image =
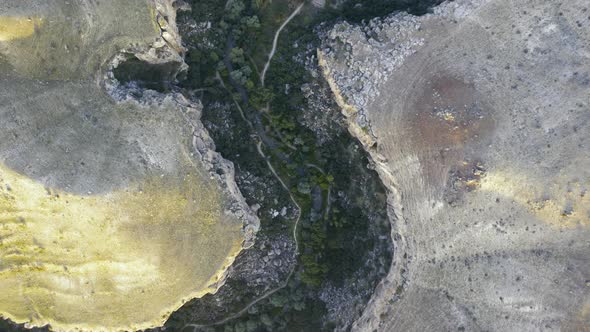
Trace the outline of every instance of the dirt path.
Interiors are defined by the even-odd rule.
[[[297,264],[294,264],[288,275],[279,286],[266,292],[262,295],[254,299],[239,311],[218,321],[208,324],[186,324],[182,330],[186,329],[188,327],[192,327],[194,332],[199,328],[220,325],[239,317],[245,313],[254,305],[262,300],[267,298],[278,291],[286,287],[288,284],[295,271]],[[273,175],[287,192],[291,200],[297,209],[297,217],[294,224],[293,231],[293,237],[295,244],[295,257],[297,257],[299,253],[299,241],[297,236],[298,228],[302,213],[301,207],[296,200],[286,184],[274,169],[268,158],[262,149],[262,141],[259,137],[259,141],[256,144],[258,154],[264,159],[268,167]],[[238,102],[232,98],[234,103],[238,110],[242,118],[248,125],[253,132],[257,132],[251,121],[246,118],[243,110]],[[226,89],[226,87],[218,72],[215,77],[219,80],[222,87]]]
[[[221,325],[229,321],[239,317],[246,313],[252,306],[282,289],[286,287],[295,271],[297,264],[295,264],[283,282],[277,287],[268,291],[262,295],[256,298],[249,303],[241,310],[216,322],[204,325],[194,324],[188,324],[183,327],[183,330],[188,327],[192,327],[193,331],[197,331],[197,328]],[[286,185],[277,173],[262,150],[262,143],[260,140],[257,144],[257,152],[263,157],[272,173],[287,191],[292,201],[299,211],[293,229],[293,235],[295,243],[295,254],[298,255],[299,251],[299,242],[297,236],[297,231],[301,217],[301,208],[296,201]]]
[[[182,328],[192,327],[194,332],[199,328],[220,325],[239,317],[248,311],[255,304],[267,298],[278,291],[286,287],[291,278],[295,272],[296,264],[295,264],[283,282],[277,287],[268,291],[250,302],[243,308],[239,311],[218,321],[207,324],[187,324]],[[273,175],[280,183],[282,187],[286,190],[289,195],[290,199],[297,208],[297,218],[295,221],[293,229],[293,237],[295,244],[295,255],[299,255],[299,241],[297,235],[300,220],[302,215],[301,208],[294,197],[289,188],[275,170],[268,158],[262,149],[263,140],[261,138],[256,144],[258,154],[264,159],[269,169]],[[305,3],[301,3],[282,24],[276,32],[274,38],[272,48],[267,61],[260,77],[262,86],[264,86],[264,80],[265,76],[276,50],[280,33],[289,22],[300,12]],[[251,121],[247,119],[239,102],[232,98],[234,103],[238,110],[242,119],[246,122],[252,131],[260,135]],[[218,72],[215,76],[223,88],[227,89]],[[314,168],[325,174],[320,167],[313,164],[309,164],[306,166]],[[330,198],[330,187],[328,190],[328,201]],[[275,149],[276,147],[271,146],[270,149]],[[329,202],[327,210],[329,212]]]
[[[249,303],[241,310],[216,322],[202,325],[198,324],[186,324],[183,328],[183,330],[191,326],[195,332],[198,328],[221,325],[231,320],[239,317],[248,311],[248,309],[257,303],[267,298],[278,291],[286,287],[295,271],[297,264],[295,264],[283,282],[277,287],[268,291],[262,295],[256,298]],[[287,191],[293,203],[297,208],[297,218],[294,224],[293,232],[293,236],[295,244],[295,255],[297,256],[299,252],[299,242],[297,236],[297,232],[301,216],[301,208],[291,193],[286,185],[277,173],[262,150],[262,143],[260,140],[257,144],[257,152],[263,157],[272,173]]]
[[[264,86],[265,82],[265,76],[268,69],[270,65],[272,59],[276,51],[277,43],[278,45],[278,40],[280,33],[284,28],[300,11],[303,7],[305,3],[303,1],[291,14],[282,24],[276,32],[274,36],[271,52],[269,54],[267,62],[266,62],[260,77],[261,85]]]

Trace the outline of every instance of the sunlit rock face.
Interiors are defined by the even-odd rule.
[[[171,313],[188,300],[216,290],[223,281],[224,273],[257,228],[257,221],[233,183],[233,167],[213,151],[213,144],[199,120],[200,105],[189,102],[180,95],[137,90],[130,93],[112,81],[103,89],[105,71],[120,50],[135,51],[146,61],[175,61],[182,67],[178,40],[174,40],[173,13],[161,11],[173,8],[169,1],[20,1],[0,0],[0,316],[35,327],[49,324],[53,330],[135,330],[161,325]],[[118,95],[115,101],[106,91]]]
[[[395,257],[391,272],[378,288],[369,305],[354,327],[358,331],[480,331],[585,330],[589,320],[590,230],[590,156],[587,152],[590,133],[590,34],[587,2],[476,0],[456,0],[435,8],[434,13],[421,17],[399,14],[358,27],[341,22],[324,35],[324,47],[318,53],[327,78],[348,120],[351,132],[361,140],[371,155],[382,180],[390,190],[390,216],[394,227]]]

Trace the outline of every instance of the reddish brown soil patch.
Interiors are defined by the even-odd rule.
[[[404,112],[412,133],[411,141],[421,160],[425,177],[439,184],[445,183],[450,170],[460,170],[467,164],[472,165],[479,160],[480,154],[466,153],[466,147],[471,145],[470,151],[477,151],[484,139],[490,137],[494,127],[492,111],[473,85],[450,75],[438,74],[413,89],[417,96]]]

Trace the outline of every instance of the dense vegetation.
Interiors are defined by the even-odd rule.
[[[183,37],[189,48],[187,59],[190,69],[186,79],[180,85],[185,88],[202,92],[200,96],[205,105],[233,101],[239,104],[244,116],[238,137],[246,138],[254,135],[255,139],[228,140],[212,131],[218,150],[241,167],[268,172],[263,162],[256,161],[255,143],[260,139],[263,143],[262,148],[281,177],[285,181],[302,211],[298,237],[300,247],[296,271],[287,286],[254,306],[239,318],[208,329],[221,331],[310,330],[331,330],[336,325],[326,319],[326,306],[319,298],[321,288],[327,284],[341,286],[365,268],[368,255],[374,251],[385,258],[367,269],[382,272],[387,270],[390,259],[391,244],[386,241],[376,242],[370,230],[369,212],[365,211],[362,199],[368,192],[375,205],[374,210],[380,210],[384,222],[385,204],[384,193],[374,174],[362,176],[359,172],[369,173],[364,167],[368,162],[359,150],[350,149],[356,144],[342,127],[334,133],[332,144],[318,144],[316,134],[299,120],[305,100],[300,85],[313,79],[302,63],[293,59],[304,54],[304,50],[291,47],[294,42],[303,45],[313,45],[317,40],[311,29],[320,18],[317,12],[304,12],[285,29],[263,87],[260,81],[260,71],[266,61],[274,33],[290,11],[286,1],[253,1],[231,0],[226,3],[214,0],[205,1],[199,0],[192,3],[191,18],[196,22],[213,22],[212,27]],[[262,233],[280,233],[290,234],[262,216]],[[215,126],[224,126],[223,121],[205,107],[203,119]],[[334,198],[336,192],[345,192],[358,198],[358,202],[346,202]],[[388,234],[389,225],[383,222],[376,226],[383,234]],[[381,276],[374,273],[368,288],[373,289]],[[371,185],[367,185],[366,177],[372,179]],[[234,109],[234,116],[241,111]]]
[[[188,91],[197,91],[205,106],[203,118],[216,142],[219,151],[242,169],[255,174],[268,173],[265,161],[257,155],[255,144],[261,141],[263,150],[301,208],[301,221],[297,235],[300,248],[294,275],[285,287],[250,308],[247,313],[225,323],[203,329],[214,331],[310,331],[331,330],[340,323],[328,321],[326,305],[319,297],[324,286],[342,287],[355,278],[363,279],[369,292],[361,296],[364,302],[388,267],[391,257],[391,244],[388,236],[377,241],[377,234],[390,234],[385,215],[385,194],[375,174],[366,170],[367,160],[355,142],[341,126],[330,123],[332,139],[328,144],[319,144],[316,132],[301,120],[307,102],[301,90],[302,84],[318,79],[312,77],[301,61],[319,43],[313,29],[317,23],[344,18],[355,21],[382,15],[394,10],[411,8],[416,12],[424,12],[424,2],[405,1],[353,1],[345,3],[341,9],[313,9],[309,4],[295,20],[282,33],[277,51],[263,86],[259,76],[268,56],[274,33],[292,9],[286,0],[227,0],[193,0],[191,13],[182,14],[179,21],[192,22],[192,27],[184,32],[183,39],[189,48],[186,60],[190,67],[187,77],[179,85]],[[259,236],[291,235],[290,230],[261,215],[262,226]],[[227,128],[227,119],[214,111],[219,104],[232,105],[232,121],[241,124],[231,128],[233,135],[214,128]],[[180,328],[186,321],[177,314],[169,327]],[[335,193],[342,193],[353,200],[335,198]],[[374,213],[380,214],[381,222],[370,219]],[[234,312],[239,310],[246,300],[240,299]],[[380,255],[378,259],[370,259],[372,254]],[[339,113],[334,104],[333,111]]]

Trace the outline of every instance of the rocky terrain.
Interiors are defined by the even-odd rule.
[[[294,118],[287,123],[298,127],[277,137],[278,128],[266,127],[266,140],[276,139],[274,146],[280,146],[284,158],[297,158],[302,145],[316,146],[322,159],[310,161],[292,160],[290,167],[302,176],[283,176],[283,180],[296,192],[301,209],[294,205],[289,193],[273,175],[262,158],[256,155],[256,132],[252,132],[236,107],[222,92],[217,81],[207,90],[202,88],[208,81],[196,83],[195,94],[200,94],[204,104],[203,121],[221,153],[236,164],[236,180],[246,199],[257,206],[261,224],[254,246],[240,254],[230,269],[226,283],[215,293],[189,302],[171,316],[165,327],[172,330],[184,328],[200,331],[247,330],[283,330],[290,327],[303,330],[332,329],[346,330],[360,314],[376,284],[388,271],[391,254],[391,240],[387,236],[389,227],[386,215],[384,191],[374,171],[368,169],[364,151],[347,132],[341,114],[315,60],[307,61],[307,56],[315,53],[315,47],[303,37],[315,36],[310,30],[308,34],[292,33],[286,28],[268,77],[281,102],[272,102],[268,111],[272,117],[279,117],[281,112]],[[215,35],[215,23],[207,30],[197,3],[192,12],[180,15],[179,28],[189,51],[187,59],[194,58],[195,47],[202,54],[224,51],[213,47],[209,41],[217,39],[223,45],[223,39]],[[315,249],[330,262],[328,276],[321,278],[321,286],[308,286],[300,279],[305,270],[301,263],[301,253],[309,254],[310,250],[300,249],[315,239],[310,230],[313,224],[334,228],[325,234],[325,247]],[[334,178],[332,186],[321,187],[307,179],[310,171],[329,173]],[[286,67],[311,75],[303,80],[288,79],[286,84],[277,83]],[[296,251],[292,227],[299,220],[300,227],[299,252]],[[273,150],[266,150],[276,168],[284,167]],[[242,106],[245,116],[254,122],[257,110]],[[296,107],[285,109],[286,100],[300,100]],[[281,146],[280,140],[293,140],[291,147]],[[203,67],[202,63],[191,62],[191,69]],[[349,248],[341,248],[341,243],[349,243]]]
[[[362,141],[389,192],[389,214],[395,248],[393,265],[353,329],[360,331],[501,330],[518,331],[541,330],[586,330],[589,323],[590,200],[587,191],[590,184],[588,144],[590,112],[590,12],[585,1],[554,2],[550,1],[460,0],[441,4],[430,14],[419,17],[401,13],[357,25],[342,22],[325,31],[318,57],[343,113],[347,117],[350,132]]]
[[[590,325],[590,167],[587,141],[590,130],[590,6],[583,1],[491,0],[416,0],[268,1],[216,0],[42,1],[0,0],[0,318],[0,330],[299,331],[585,331]]]
[[[223,283],[227,269],[241,250],[252,245],[259,222],[236,186],[233,165],[215,152],[214,144],[200,121],[201,105],[177,92],[162,93],[117,81],[111,72],[131,55],[148,66],[167,66],[169,81],[186,70],[181,43],[176,29],[174,0],[104,2],[86,1],[47,1],[34,4],[4,0],[0,8],[0,316],[30,327],[50,325],[52,330],[136,330],[162,325],[170,313],[192,298],[216,291]]]

